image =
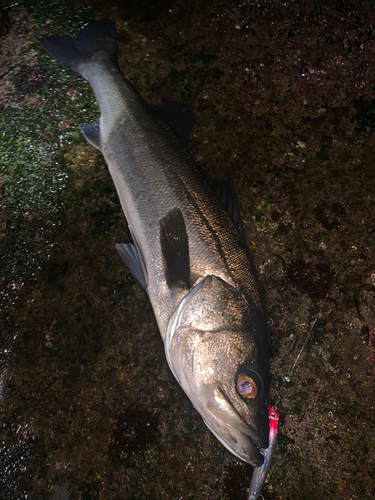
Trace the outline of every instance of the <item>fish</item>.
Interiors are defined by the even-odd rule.
[[[86,140],[103,154],[115,186],[133,241],[116,246],[123,260],[149,297],[164,344],[166,359],[174,376],[207,426],[216,437],[235,457],[259,468],[264,462],[263,450],[269,447],[268,389],[267,379],[269,340],[269,320],[265,297],[247,246],[237,198],[231,181],[216,181],[204,173],[191,154],[188,143],[193,121],[187,107],[166,101],[155,107],[149,105],[123,76],[116,62],[116,26],[112,20],[90,21],[77,39],[64,36],[54,36],[38,40],[50,56],[88,81],[93,91],[100,110],[100,117],[93,123],[78,126]]]

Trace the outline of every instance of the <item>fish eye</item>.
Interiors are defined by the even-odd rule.
[[[249,399],[253,399],[257,397],[258,391],[257,386],[253,378],[246,374],[240,374],[237,379],[236,386],[238,393],[243,397]]]

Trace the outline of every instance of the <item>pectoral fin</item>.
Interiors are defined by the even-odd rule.
[[[165,279],[170,288],[182,287],[186,288],[190,288],[189,274],[190,274],[189,256],[188,237],[183,216],[179,208],[174,208],[168,212],[166,216],[160,219],[160,241],[163,259]]]

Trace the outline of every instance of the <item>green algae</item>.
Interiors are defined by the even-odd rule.
[[[45,211],[48,203],[47,198],[51,198],[65,188],[67,175],[60,170],[57,154],[56,144],[46,143],[40,138],[45,129],[43,125],[48,117],[36,109],[28,108],[21,110],[8,108],[1,114],[1,167],[0,174],[3,179],[2,188],[7,207],[16,215],[25,215],[36,210]],[[55,152],[55,161],[52,160]]]
[[[51,29],[53,24],[53,34],[60,35],[77,36],[93,13],[93,10],[89,3],[84,1],[64,0],[40,0],[36,1],[30,0],[26,0],[25,5],[28,11],[34,18],[38,25],[36,34],[38,38],[46,35],[46,31]]]
[[[55,242],[55,233],[64,216],[64,205],[69,199],[71,187],[69,180],[69,172],[65,168],[62,147],[73,142],[84,141],[77,130],[76,120],[93,121],[98,112],[93,96],[86,83],[60,68],[44,55],[40,57],[40,66],[36,69],[28,69],[24,64],[11,78],[17,93],[36,95],[36,105],[25,105],[15,108],[10,106],[4,109],[0,116],[1,142],[0,156],[1,162],[0,172],[1,180],[2,205],[8,216],[2,247],[3,255],[7,255],[1,270],[1,279],[3,283],[3,290],[15,283],[23,284],[34,277],[35,273],[49,257]],[[37,84],[33,83],[38,70],[44,79],[36,78]]]

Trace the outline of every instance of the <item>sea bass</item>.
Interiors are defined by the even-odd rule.
[[[167,124],[171,106],[166,102],[158,111],[147,104],[121,74],[116,64],[116,36],[115,23],[111,21],[91,21],[77,39],[61,36],[41,39],[40,43],[53,58],[85,78],[91,85],[100,109],[100,117],[95,123],[79,125],[84,137],[103,154],[117,191],[134,243],[117,245],[122,258],[149,296],[164,344],[167,361],[175,377],[208,427],[222,444],[238,458],[257,467],[263,463],[264,457],[260,450],[268,449],[269,433],[267,379],[269,332],[267,308],[254,266],[248,252],[235,194],[230,183],[216,182],[205,176],[186,148],[186,134],[180,132],[181,142]],[[178,129],[182,129],[183,114],[176,107],[174,119]]]

